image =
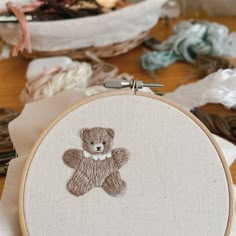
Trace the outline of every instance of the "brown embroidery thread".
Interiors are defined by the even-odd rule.
[[[13,151],[13,145],[10,137],[8,128],[8,124],[17,117],[20,113],[8,108],[0,108],[0,153],[1,151],[1,150],[10,149],[8,150]]]
[[[198,67],[199,71],[197,75],[196,76],[200,78],[204,78],[204,77],[213,73],[219,70],[220,69],[234,69],[236,66],[236,65],[232,59],[232,58],[224,56],[208,55],[198,55],[196,61],[195,65]]]
[[[215,134],[225,138],[232,142],[236,142],[236,116],[234,115],[227,116],[225,117],[219,116],[215,114],[208,114],[206,113],[202,110],[198,108],[195,108],[192,112],[211,132]]]
[[[75,171],[72,177],[69,181],[67,185],[67,189],[73,194],[77,196],[82,196],[90,190],[95,187],[102,187],[106,192],[112,196],[119,196],[124,194],[127,188],[125,181],[123,181],[118,170],[125,165],[129,158],[129,153],[127,149],[123,148],[117,148],[112,150],[113,141],[115,133],[112,129],[106,128],[96,127],[91,129],[82,129],[80,135],[82,139],[83,145],[83,150],[74,149],[70,149],[65,152],[63,156],[64,163],[68,166],[75,169]]]

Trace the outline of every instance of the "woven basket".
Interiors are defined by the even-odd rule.
[[[162,5],[168,0],[145,0],[140,2],[109,13],[96,16],[87,17],[74,19],[44,22],[28,22],[28,29],[31,39],[32,53],[28,53],[26,50],[21,54],[27,58],[33,58],[64,55],[74,58],[84,58],[84,52],[88,50],[102,58],[115,56],[127,52],[141,44],[150,30],[158,21],[162,11]],[[22,35],[21,29],[19,24],[7,23],[2,23],[0,26],[0,35],[4,42],[12,46],[16,46],[21,39]]]
[[[73,59],[82,59],[86,58],[85,52],[88,51],[100,58],[107,58],[117,56],[121,54],[125,53],[133,49],[141,44],[149,33],[149,31],[142,33],[136,37],[134,39],[125,41],[120,43],[116,43],[102,47],[90,47],[77,49],[65,50],[49,52],[45,51],[32,51],[32,53],[25,51],[21,53],[22,56],[29,59],[34,59],[43,57],[58,56],[67,56],[72,58]]]

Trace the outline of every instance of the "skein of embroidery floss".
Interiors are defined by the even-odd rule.
[[[51,97],[60,92],[67,90],[75,89],[79,90],[84,97],[84,94],[89,95],[104,91],[106,89],[102,86],[105,80],[114,79],[118,79],[122,78],[128,80],[132,79],[132,76],[125,73],[118,75],[118,68],[112,64],[106,63],[87,51],[86,55],[91,61],[91,63],[85,62],[71,61],[66,58],[62,57],[58,58],[53,58],[39,59],[32,62],[29,66],[27,73],[28,80],[23,90],[20,95],[20,99],[23,103],[27,103],[37,101],[42,99]]]
[[[209,75],[203,79],[197,82],[185,85],[180,86],[174,91],[170,93],[165,94],[164,97],[174,101],[189,110],[193,110],[194,108],[202,106],[208,103],[219,103],[223,105],[229,109],[236,107],[236,69],[226,69],[224,70],[220,70],[214,73]]]
[[[16,153],[14,149],[12,141],[10,137],[8,128],[8,124],[19,115],[19,112],[14,111],[14,110],[7,108],[0,108],[0,176],[5,175],[6,175],[9,162],[11,159],[16,157]]]
[[[214,114],[208,114],[202,110],[198,108],[196,108],[191,112],[203,123],[204,123],[207,128],[213,133],[223,137],[231,141],[235,142],[236,140],[236,116],[234,115],[228,116],[226,117],[222,117],[218,115]]]
[[[233,43],[232,39],[228,36],[228,29],[226,26],[216,23],[212,23],[205,21],[183,21],[176,25],[173,30],[173,35],[163,42],[159,44],[154,44],[152,49],[157,51],[145,53],[141,58],[141,64],[144,69],[148,71],[154,71],[168,66],[172,64],[177,61],[186,61],[190,63],[195,63],[197,55],[223,55],[228,53],[230,48],[233,49]]]

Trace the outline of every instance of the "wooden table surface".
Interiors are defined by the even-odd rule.
[[[30,61],[19,57],[6,60],[0,61],[0,107],[8,107],[16,109],[18,111],[22,111],[23,105],[19,100],[19,95],[26,81],[25,77],[27,66]],[[184,81],[195,69],[193,66],[186,63],[177,63],[156,73],[158,80],[165,86],[157,91],[164,93],[172,91]],[[105,61],[107,61],[118,66],[121,72],[127,72],[135,76],[137,79],[147,81],[153,82],[153,79],[145,72],[141,68],[139,62],[139,58],[145,51],[144,47],[141,46],[128,53]],[[171,33],[172,26],[185,18],[180,18],[171,20],[169,24],[164,20],[160,20],[156,27],[152,30],[151,34],[161,40],[163,40],[168,37]],[[214,104],[209,104],[203,107],[204,110],[211,113],[219,114],[223,116],[236,113],[234,111],[226,110],[223,106]],[[224,24],[229,27],[230,31],[236,31],[236,17],[220,17],[216,18],[204,18],[204,19]],[[234,183],[236,183],[236,163],[231,168],[231,172]],[[0,197],[5,181],[5,177],[0,177]]]

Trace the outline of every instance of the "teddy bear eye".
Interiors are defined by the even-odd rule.
[[[107,142],[103,141],[103,145],[107,144],[105,143]]]
[[[90,141],[91,145],[95,145],[94,144],[93,140],[91,143]]]

